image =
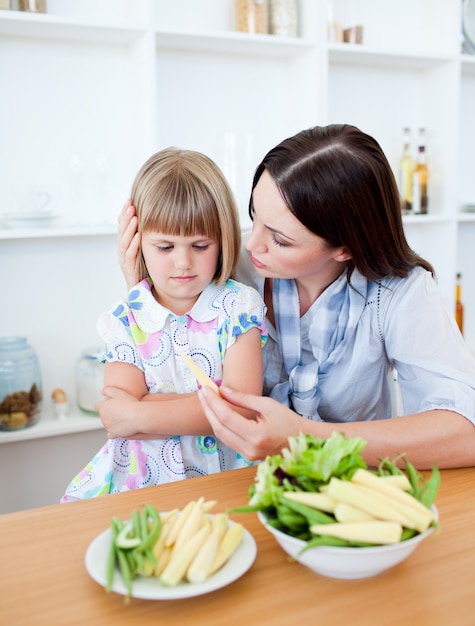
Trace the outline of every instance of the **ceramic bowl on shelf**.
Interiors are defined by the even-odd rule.
[[[0,217],[0,222],[5,228],[14,229],[46,228],[52,225],[57,216],[49,212],[31,212],[26,213],[16,212],[11,212],[9,213],[3,213]]]
[[[416,549],[419,544],[433,532],[434,527],[429,527],[424,533],[418,534],[410,539],[395,544],[366,547],[344,547],[322,546],[311,548],[302,552],[307,542],[291,536],[270,526],[265,514],[259,511],[258,516],[260,521],[273,536],[286,553],[303,565],[315,572],[328,577],[342,579],[359,579],[374,576],[402,562]],[[437,509],[434,505],[432,509],[436,521],[438,518]]]

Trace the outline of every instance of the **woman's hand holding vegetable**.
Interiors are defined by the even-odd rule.
[[[257,396],[232,390],[226,387],[220,387],[220,397],[208,389],[202,388],[199,392],[199,396],[203,409],[216,437],[251,461],[265,458],[269,454],[279,453],[286,444],[289,436],[299,432],[309,431],[312,423],[301,417],[291,410],[268,397]],[[234,409],[232,405],[248,409],[256,414],[256,419],[246,419]]]

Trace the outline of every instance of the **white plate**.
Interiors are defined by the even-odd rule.
[[[17,228],[46,228],[58,217],[48,212],[39,212],[37,213],[5,213],[0,216],[1,221],[5,227],[14,229]]]
[[[245,528],[242,542],[230,559],[223,567],[203,583],[190,584],[184,581],[173,587],[163,587],[157,578],[144,578],[138,577],[133,580],[132,589],[132,597],[144,599],[157,600],[183,599],[208,593],[228,585],[242,576],[252,565],[256,557],[257,549],[254,538]],[[93,540],[86,551],[85,560],[86,569],[92,578],[103,587],[106,583],[106,564],[108,551],[110,543],[110,529],[103,532]],[[127,595],[126,588],[118,570],[116,570],[112,590],[121,595]]]

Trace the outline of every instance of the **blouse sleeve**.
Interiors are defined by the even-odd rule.
[[[143,371],[144,369],[141,358],[132,335],[132,331],[126,306],[121,302],[115,308],[105,312],[99,318],[97,322],[97,329],[98,333],[105,345],[105,357],[107,362],[115,362],[128,363],[136,366]]]
[[[429,272],[412,272],[411,278],[401,281],[391,292],[391,284],[387,305],[382,311],[382,326],[388,358],[393,362],[398,373],[405,415],[433,409],[445,409],[459,413],[475,424],[475,359],[469,351],[455,323],[454,314]]]
[[[237,290],[231,313],[221,329],[225,335],[225,339],[224,343],[226,348],[230,347],[235,341],[237,336],[244,333],[253,328],[258,328],[261,333],[261,348],[266,344],[268,333],[265,324],[265,319],[266,307],[261,297],[255,289],[237,282],[233,282]]]

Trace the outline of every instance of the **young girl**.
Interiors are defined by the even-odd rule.
[[[98,331],[106,346],[105,388],[106,400],[97,404],[101,417],[107,414],[107,398],[134,397],[138,408],[127,416],[135,433],[140,433],[141,440],[114,438],[114,433],[108,432],[109,440],[83,471],[73,479],[61,501],[65,502],[164,483],[246,466],[246,460],[214,437],[197,398],[198,383],[182,357],[186,354],[219,385],[223,383],[250,393],[260,394],[262,390],[262,349],[267,337],[264,321],[265,307],[257,291],[231,279],[240,252],[240,230],[237,210],[230,188],[218,167],[202,153],[169,148],[154,155],[143,165],[133,184],[132,197],[137,213],[140,248],[136,264],[136,285],[130,290],[127,301],[122,301],[99,317]]]

